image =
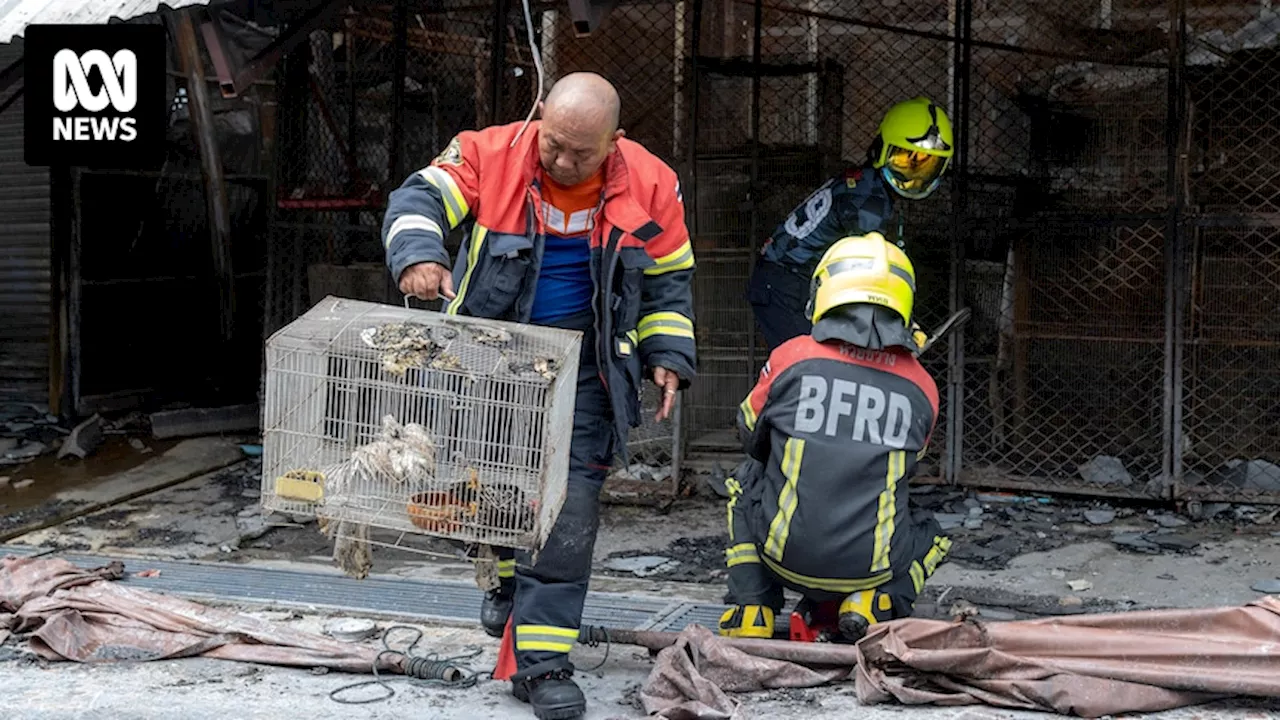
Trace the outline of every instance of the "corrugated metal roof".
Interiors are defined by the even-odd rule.
[[[0,43],[8,43],[16,36],[23,36],[26,26],[33,24],[105,24],[112,20],[127,20],[152,13],[162,9],[175,9],[195,5],[207,5],[211,0],[0,0]]]

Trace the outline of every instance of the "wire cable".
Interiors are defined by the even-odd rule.
[[[477,671],[462,662],[474,659],[482,654],[482,649],[450,657],[441,657],[435,653],[418,655],[413,652],[423,637],[422,630],[409,626],[392,626],[384,632],[382,639],[384,649],[376,656],[372,667],[374,679],[350,684],[333,690],[329,695],[332,700],[344,704],[369,704],[387,700],[395,696],[395,690],[387,683],[391,681],[380,676],[378,668],[384,656],[399,655],[405,659],[405,676],[392,679],[414,681],[420,684],[458,688],[472,688],[481,681],[492,677],[492,671]],[[372,698],[356,700],[340,698],[340,694],[366,686],[380,686],[386,693]],[[417,637],[403,650],[396,650],[391,647],[388,638],[395,630],[405,630],[416,633]]]
[[[529,50],[534,58],[534,67],[538,72],[538,95],[534,95],[534,103],[529,110],[529,117],[525,118],[525,124],[520,125],[520,131],[512,138],[510,147],[515,147],[521,136],[525,134],[525,128],[529,127],[529,123],[534,122],[534,114],[538,109],[539,102],[543,101],[543,56],[538,49],[538,43],[534,39],[534,22],[529,11],[529,0],[520,0],[520,4],[525,11],[525,28],[529,33]]]
[[[580,633],[580,638],[579,642],[587,645],[593,648],[598,647],[602,641],[605,646],[605,652],[603,657],[597,665],[585,671],[588,672],[593,672],[600,669],[608,661],[611,648],[611,643],[607,628],[603,627],[589,628],[587,633]],[[585,640],[581,635],[586,635]]]

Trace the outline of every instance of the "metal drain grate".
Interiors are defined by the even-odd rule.
[[[97,568],[117,559],[125,564],[127,574],[120,582],[130,586],[191,597],[319,609],[333,609],[477,623],[482,594],[472,583],[372,578],[357,580],[340,574],[200,563],[60,553],[56,555],[82,568]],[[585,603],[583,623],[608,627],[635,629],[679,630],[693,620],[714,627],[723,608],[669,599],[622,594],[590,592]],[[43,551],[33,547],[5,545],[0,550],[11,555],[29,556]],[[131,574],[148,568],[161,571],[158,577],[140,578]]]

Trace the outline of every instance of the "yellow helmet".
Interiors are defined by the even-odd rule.
[[[812,278],[808,313],[812,323],[816,324],[834,308],[854,304],[880,305],[893,311],[901,318],[905,327],[910,327],[916,286],[913,264],[904,252],[876,231],[862,236],[846,237],[833,244],[819,262]]]
[[[917,97],[892,106],[882,120],[871,157],[873,166],[878,169],[889,186],[900,195],[912,199],[922,199],[935,191],[954,154],[953,132],[950,120],[944,109],[925,97]]]

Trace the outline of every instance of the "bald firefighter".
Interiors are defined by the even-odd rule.
[[[916,359],[922,338],[911,331],[915,286],[914,268],[904,252],[877,232],[837,241],[821,258],[812,277],[806,314],[813,322],[812,332],[789,340],[773,351],[738,414],[739,433],[749,457],[727,482],[730,539],[726,554],[729,590],[719,632],[732,637],[770,637],[783,603],[783,587],[792,588],[812,603],[839,602],[839,631],[848,640],[860,639],[870,625],[910,615],[921,589],[951,548],[932,514],[912,512],[907,485],[934,429],[938,412],[938,387]]]
[[[900,198],[915,202],[930,197],[939,186],[954,153],[953,130],[945,109],[922,96],[893,105],[882,119],[864,165],[827,179],[780,224],[761,249],[746,295],[770,352],[792,337],[808,333],[811,326],[804,312],[808,286],[817,260],[840,238],[878,231],[902,247]]]

